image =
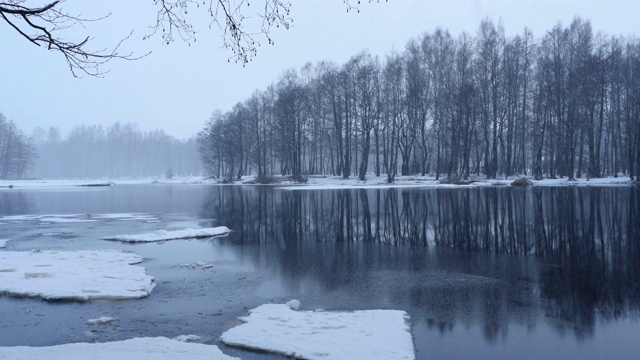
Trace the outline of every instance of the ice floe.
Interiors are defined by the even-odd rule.
[[[74,217],[42,217],[39,220],[42,222],[57,223],[73,223],[90,222],[94,222],[99,220],[91,219],[81,219]]]
[[[112,250],[98,250],[96,251],[33,251],[29,252],[13,251],[0,252],[0,293],[16,296],[39,297],[49,300],[57,300],[66,299],[83,301],[97,299],[133,299],[148,296],[155,287],[155,282],[152,276],[147,275],[144,267],[132,265],[142,262],[142,257],[136,254]]]
[[[7,242],[11,241],[8,239],[0,239],[0,248],[5,248],[7,243]]]
[[[184,342],[192,342],[197,341],[201,339],[201,337],[196,335],[181,335],[176,337],[173,339],[179,341]]]
[[[158,230],[152,233],[149,233],[133,235],[126,234],[113,236],[103,238],[106,240],[114,240],[126,242],[151,242],[171,240],[220,236],[228,234],[231,230],[224,226],[216,227],[215,228],[189,229],[171,231],[163,230]]]
[[[223,333],[220,340],[227,345],[273,353],[303,359],[415,359],[415,354],[409,316],[406,312],[397,310],[368,310],[348,312],[302,311],[293,310],[299,303],[290,302],[286,304],[265,304],[249,311],[250,315],[239,319],[244,323]]]
[[[101,317],[99,318],[94,319],[90,319],[86,322],[87,324],[88,325],[103,325],[111,323],[118,320],[117,318],[109,317]]]
[[[180,264],[180,267],[185,267],[191,269],[206,269],[214,267],[214,264],[199,262],[194,262],[196,263]]]
[[[133,221],[148,220],[154,221],[159,219],[149,214],[145,213],[106,213],[104,214],[95,214],[91,216],[93,219],[104,220]]]
[[[25,346],[9,347],[0,347],[0,359],[36,359],[59,360],[83,360],[87,359],[98,360],[109,360],[113,359],[124,360],[139,360],[143,359],[164,360],[180,359],[199,360],[225,360],[238,359],[225,355],[217,346],[185,342],[161,337],[154,338],[138,338],[122,341],[99,343],[76,343],[44,347],[29,347]]]

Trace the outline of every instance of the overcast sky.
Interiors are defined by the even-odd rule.
[[[237,102],[245,100],[257,89],[262,89],[276,81],[280,73],[291,67],[299,69],[307,62],[331,60],[341,64],[363,49],[382,57],[393,49],[401,51],[408,40],[439,27],[447,29],[455,36],[464,31],[475,34],[482,18],[502,19],[507,35],[519,34],[528,26],[537,39],[559,22],[567,26],[575,15],[591,20],[594,32],[621,35],[637,35],[640,28],[637,17],[640,12],[640,1],[604,0],[534,0],[528,1],[506,0],[392,0],[360,4],[360,13],[347,13],[342,0],[292,0],[291,15],[294,26],[288,30],[276,29],[272,35],[276,45],[270,46],[263,42],[254,61],[244,67],[226,61],[231,54],[221,47],[221,33],[218,29],[209,30],[195,11],[193,21],[199,31],[196,43],[190,46],[179,41],[167,46],[162,44],[159,36],[143,41],[150,25],[154,24],[157,10],[152,0],[68,0],[63,5],[68,12],[81,13],[87,17],[98,17],[110,13],[110,17],[84,28],[74,27],[67,37],[79,38],[92,34],[96,48],[112,46],[134,29],[134,35],[124,44],[124,50],[140,55],[152,51],[148,57],[134,61],[113,61],[104,68],[112,70],[102,78],[74,78],[60,55],[32,45],[0,20],[0,112],[29,134],[36,127],[58,126],[65,135],[75,124],[111,124],[117,121],[138,123],[143,130],[163,129],[169,134],[181,138],[193,136],[199,131],[215,109],[227,111]],[[257,6],[263,0],[253,0],[250,6]],[[37,6],[47,1],[30,1]]]

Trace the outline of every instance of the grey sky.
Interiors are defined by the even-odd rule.
[[[109,47],[134,29],[134,35],[124,44],[124,50],[140,54],[153,51],[148,57],[134,61],[113,61],[106,66],[112,71],[103,78],[74,78],[60,55],[32,45],[0,20],[0,111],[29,134],[36,127],[59,126],[65,135],[75,124],[111,124],[117,121],[138,123],[143,130],[162,129],[174,136],[185,138],[196,134],[215,109],[228,110],[237,102],[247,99],[255,89],[263,89],[275,81],[280,73],[291,66],[298,69],[306,63],[327,60],[343,63],[363,49],[382,57],[394,49],[401,52],[408,40],[439,27],[448,29],[454,37],[464,31],[475,34],[481,20],[486,17],[502,20],[508,35],[520,33],[528,26],[537,39],[559,21],[566,25],[577,15],[591,20],[594,31],[620,35],[637,35],[640,1],[518,0],[464,0],[410,1],[398,0],[369,4],[363,1],[360,13],[346,13],[342,0],[292,0],[293,27],[289,30],[278,29],[271,33],[276,45],[270,46],[263,40],[256,59],[245,67],[226,61],[231,53],[221,47],[221,33],[218,29],[209,30],[204,17],[194,13],[194,23],[199,31],[196,43],[190,46],[178,41],[170,45],[162,45],[159,36],[143,41],[142,37],[149,32],[148,27],[155,22],[156,9],[150,0],[68,0],[63,7],[72,13],[81,13],[87,17],[111,16],[85,29],[75,28],[68,37],[80,38],[84,34],[94,35],[96,48]],[[253,0],[252,6],[257,5],[262,0]]]

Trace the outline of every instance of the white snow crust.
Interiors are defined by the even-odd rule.
[[[11,241],[8,239],[0,239],[0,248],[5,248],[7,243],[7,242]]]
[[[142,257],[136,254],[123,252],[116,250],[98,250],[96,251],[34,251],[30,252],[14,251],[0,252],[0,292],[8,295],[32,297],[39,297],[49,300],[59,300],[64,299],[84,301],[98,299],[130,299],[141,298],[149,295],[155,286],[154,278],[146,274],[145,267],[131,265],[142,262]]]
[[[182,230],[171,231],[163,230],[159,230],[155,232],[135,235],[123,234],[125,235],[119,235],[103,238],[106,240],[114,240],[126,242],[151,242],[181,239],[197,238],[219,236],[224,235],[229,233],[231,230],[224,226],[212,228],[192,229],[190,228]]]
[[[409,324],[410,318],[406,312],[397,310],[369,310],[349,312],[295,311],[285,304],[266,304],[250,310],[250,316],[239,318],[244,323],[223,333],[220,340],[227,345],[269,352],[302,359],[361,359],[365,360],[380,359],[390,360],[397,359],[415,359],[414,345]]]
[[[59,360],[111,360],[115,359],[122,360],[169,360],[178,359],[201,360],[225,360],[238,359],[225,355],[217,346],[192,343],[188,343],[162,337],[155,338],[134,338],[129,340],[103,343],[76,343],[44,347],[29,347],[25,346],[11,347],[0,347],[0,359],[36,359]]]

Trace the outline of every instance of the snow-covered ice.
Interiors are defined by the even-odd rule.
[[[294,310],[298,310],[301,304],[299,300],[294,299],[289,301],[285,304],[291,309]]]
[[[103,325],[111,323],[118,320],[117,318],[109,317],[101,317],[99,318],[94,319],[90,319],[86,322],[87,324],[88,325]]]
[[[368,310],[349,312],[296,311],[286,304],[265,304],[249,311],[251,315],[239,319],[244,323],[223,333],[220,340],[227,345],[269,352],[304,359],[362,359],[366,360],[377,359],[415,359],[415,354],[409,316],[406,312],[397,310]]]
[[[0,239],[0,248],[5,248],[7,243],[7,242],[11,241],[8,239]]]
[[[201,337],[196,335],[181,335],[176,337],[173,339],[179,341],[184,342],[192,342],[197,341],[201,339]]]
[[[219,236],[228,234],[231,230],[224,226],[212,228],[193,229],[189,228],[188,229],[171,231],[163,230],[159,230],[152,233],[149,233],[133,235],[126,234],[113,236],[103,238],[106,240],[114,240],[126,242],[151,242],[181,239],[197,238]]]
[[[207,345],[195,343],[190,343],[162,337],[154,338],[138,338],[122,341],[102,343],[76,343],[44,347],[29,347],[25,346],[11,347],[0,347],[0,359],[36,359],[59,360],[83,360],[87,359],[98,360],[110,360],[114,359],[123,360],[166,360],[180,359],[199,360],[225,360],[238,359],[225,355],[216,345]]]
[[[130,299],[141,298],[149,295],[155,286],[154,278],[146,274],[145,267],[132,265],[142,262],[143,258],[138,255],[114,250],[99,250],[95,251],[33,251],[29,252],[13,251],[0,252],[0,293],[17,296],[41,297],[47,300],[67,299],[84,301],[98,299]]]
[[[90,217],[101,220],[143,220],[156,219],[156,218],[146,213],[105,213],[103,214],[95,214]]]

